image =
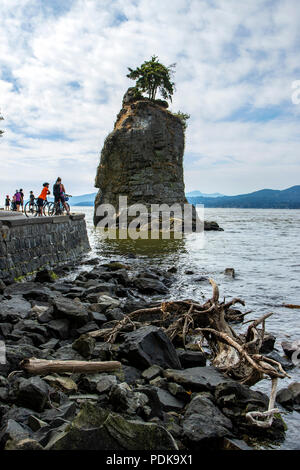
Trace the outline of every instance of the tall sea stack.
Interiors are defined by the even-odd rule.
[[[184,132],[182,120],[167,110],[168,104],[160,100],[153,101],[143,97],[136,98],[133,88],[129,88],[123,97],[122,108],[117,117],[113,130],[107,137],[103,147],[95,181],[95,185],[99,190],[95,200],[94,224],[96,225],[102,219],[97,214],[97,209],[99,205],[108,203],[114,206],[117,214],[119,210],[119,196],[127,196],[127,202],[128,206],[139,203],[143,204],[149,208],[151,204],[166,204],[170,206],[177,202],[182,206],[188,203],[185,196],[183,174]]]

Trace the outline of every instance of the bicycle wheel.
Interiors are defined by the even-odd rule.
[[[48,216],[53,216],[55,212],[55,204],[54,202],[50,202],[48,205]]]
[[[24,210],[24,214],[25,212],[26,217],[32,216],[36,216],[38,211],[38,207],[37,207],[36,203],[31,204],[29,201],[25,204]]]
[[[28,201],[25,205],[24,210],[26,217],[30,217],[28,216],[33,214],[31,214],[31,207],[29,202]]]

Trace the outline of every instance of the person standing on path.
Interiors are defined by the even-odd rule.
[[[24,212],[24,196],[23,189],[19,189],[21,190],[19,191],[21,195],[21,204],[20,204],[22,208],[22,212]]]
[[[56,208],[60,208],[59,207],[59,203],[63,204],[63,205],[66,210],[68,216],[70,214],[68,205],[66,204],[65,197],[65,189],[64,185],[63,185],[60,177],[58,177],[53,187],[53,192],[55,199],[55,204]],[[57,209],[56,210],[57,213]]]
[[[21,194],[19,190],[16,190],[15,197],[16,209],[19,213],[20,209],[21,199]]]
[[[10,203],[11,201],[9,195],[7,195],[5,201],[5,210],[10,210]]]

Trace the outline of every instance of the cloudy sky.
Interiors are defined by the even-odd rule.
[[[94,192],[94,177],[104,139],[112,129],[124,92],[135,83],[126,78],[128,66],[134,68],[155,54],[166,65],[176,62],[176,92],[171,107],[173,111],[181,110],[191,115],[187,132],[184,162],[186,190],[238,194],[265,188],[283,189],[300,183],[300,134],[299,129],[300,105],[292,102],[293,82],[300,80],[300,7],[298,0],[0,0],[0,109],[5,119],[1,123],[5,133],[0,142],[0,198],[20,187],[38,192],[45,179],[51,183],[59,175],[64,179],[67,191],[75,195]]]

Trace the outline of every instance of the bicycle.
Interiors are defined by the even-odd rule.
[[[61,203],[61,201],[49,203],[48,214],[49,216],[58,215],[65,215],[65,212],[70,212],[70,206],[67,201],[73,196],[65,194],[65,201],[67,208],[67,210],[64,205],[64,204]]]
[[[29,201],[25,204],[24,211],[26,217],[32,216],[35,217],[41,214],[40,209],[40,208],[37,203],[37,202],[32,203]],[[52,203],[47,201],[47,199],[46,199],[42,207],[42,215],[46,216],[46,210],[48,213],[49,216],[49,210],[50,206]],[[37,201],[37,199],[33,200],[36,201]]]
[[[24,214],[25,212],[26,217],[33,216],[37,216],[39,211],[36,202],[34,202],[28,201],[25,205],[24,210]],[[37,199],[33,200],[36,201],[36,200]]]

